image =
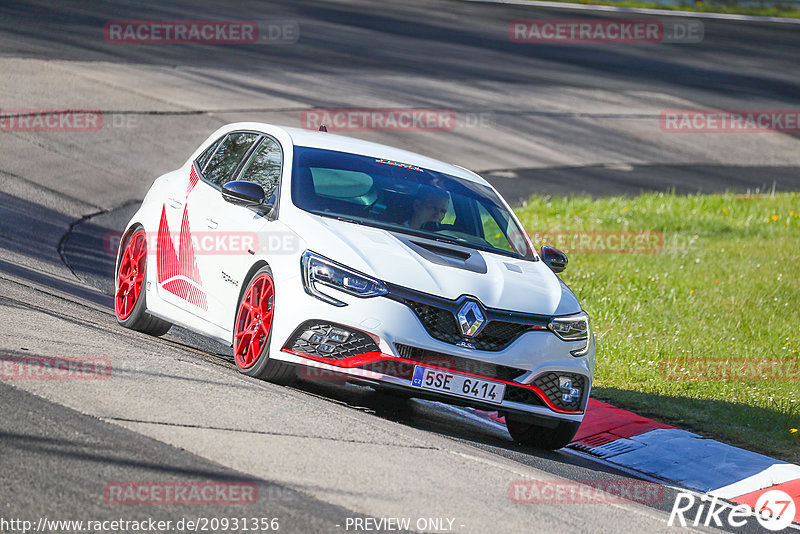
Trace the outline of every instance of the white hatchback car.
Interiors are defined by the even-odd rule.
[[[501,412],[514,440],[550,449],[565,446],[576,433],[588,401],[594,370],[594,344],[588,317],[570,289],[555,275],[566,266],[566,255],[545,246],[539,256],[510,208],[490,185],[473,172],[410,152],[333,134],[255,123],[234,123],[220,129],[208,138],[181,168],[157,178],[123,233],[118,256],[115,301],[117,319],[123,326],[160,336],[174,323],[233,346],[236,365],[243,374],[283,383],[298,377],[331,377],[400,391],[404,395]]]

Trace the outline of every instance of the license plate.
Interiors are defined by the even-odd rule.
[[[426,389],[448,393],[462,397],[471,398],[501,405],[506,386],[502,384],[458,374],[438,369],[429,368],[422,366],[415,366],[412,382],[413,386]]]

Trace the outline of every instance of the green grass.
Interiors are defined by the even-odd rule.
[[[712,3],[699,1],[683,3],[676,5],[668,5],[652,2],[633,0],[554,0],[562,2],[592,5],[607,5],[620,7],[662,9],[660,10],[721,13],[774,17],[800,18],[800,11],[797,7],[785,5],[766,7],[749,7],[739,6],[734,3]]]
[[[790,429],[800,429],[800,375],[768,378],[697,380],[690,366],[678,381],[662,372],[662,362],[691,362],[725,358],[754,362],[765,360],[778,361],[784,371],[799,368],[800,353],[800,193],[788,193],[759,196],[647,194],[632,198],[534,197],[516,211],[527,230],[608,230],[657,231],[663,233],[665,245],[659,253],[573,253],[562,278],[575,291],[592,317],[597,340],[597,368],[592,396],[695,432],[796,463],[800,461],[800,433]]]

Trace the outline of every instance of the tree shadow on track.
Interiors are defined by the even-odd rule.
[[[800,86],[793,79],[777,76],[796,62],[797,33],[791,25],[733,24],[726,21],[705,20],[705,40],[696,44],[675,46],[653,43],[621,47],[604,44],[515,43],[509,36],[509,23],[516,18],[549,17],[553,11],[528,7],[472,5],[466,3],[416,4],[386,4],[339,6],[289,0],[270,2],[269,17],[296,21],[300,27],[299,40],[272,57],[266,46],[249,44],[232,46],[192,45],[159,47],[112,44],[103,39],[103,27],[109,21],[199,19],[248,20],[265,16],[263,4],[248,1],[221,6],[211,2],[177,2],[166,9],[162,3],[57,3],[45,11],[19,3],[5,6],[0,30],[14,46],[13,53],[24,56],[164,65],[187,65],[202,68],[285,70],[307,73],[340,71],[424,76],[452,81],[479,80],[535,84],[539,86],[564,85],[598,87],[655,87],[669,91],[696,91],[706,93],[709,106],[715,104],[715,96],[744,98],[763,97],[794,104],[800,94]],[[562,18],[580,20],[585,14],[558,12]],[[687,54],[688,47],[700,58],[693,61]],[[591,17],[616,18],[620,15],[595,15]],[[766,57],[763,47],[768,45],[770,54]],[[437,15],[437,11],[448,13],[451,17]]]

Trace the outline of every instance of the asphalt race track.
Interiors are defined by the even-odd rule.
[[[5,2],[0,5],[0,114],[22,109],[90,109],[103,114],[103,128],[90,132],[0,131],[0,356],[109,357],[113,371],[106,380],[0,380],[0,516],[4,519],[159,519],[244,517],[277,518],[285,532],[346,532],[355,519],[399,517],[452,519],[452,532],[674,532],[666,523],[677,490],[665,488],[663,499],[654,504],[536,505],[511,503],[507,489],[514,480],[633,480],[633,476],[565,451],[549,453],[514,445],[506,433],[441,405],[392,397],[363,387],[319,382],[284,388],[238,374],[229,348],[176,328],[162,338],[152,338],[117,326],[112,302],[114,260],[108,237],[123,228],[155,177],[178,167],[213,130],[230,121],[253,120],[300,126],[302,111],[310,108],[403,107],[453,110],[458,124],[448,132],[358,132],[353,135],[410,149],[482,172],[513,203],[536,193],[605,195],[674,190],[684,192],[800,190],[800,145],[797,134],[674,134],[659,129],[661,110],[690,108],[795,109],[800,101],[800,25],[703,19],[704,41],[691,44],[520,44],[509,40],[508,23],[514,19],[620,17],[630,16],[449,0],[317,2],[287,0],[268,2]],[[240,45],[130,45],[105,42],[102,27],[109,20],[289,20],[300,28],[295,43]],[[248,506],[131,506],[108,504],[103,491],[109,483],[129,481],[245,481],[258,487],[258,502]]]

